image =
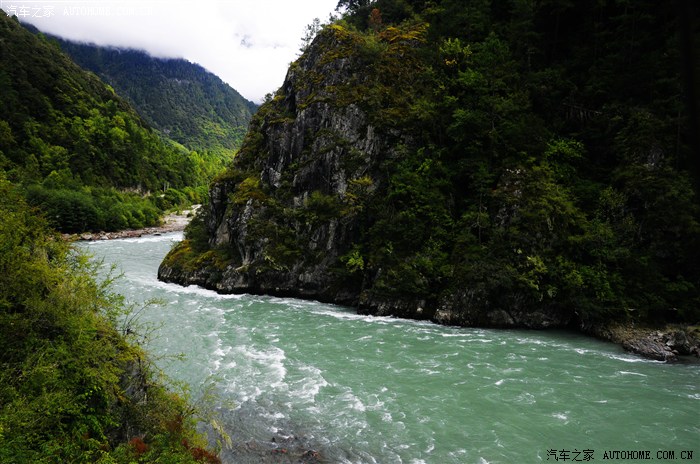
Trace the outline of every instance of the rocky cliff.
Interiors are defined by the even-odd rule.
[[[688,127],[676,117],[683,101],[662,83],[681,81],[679,73],[666,66],[653,71],[646,52],[630,56],[624,36],[610,42],[606,50],[591,49],[587,24],[578,18],[588,12],[570,10],[571,35],[561,39],[571,53],[550,53],[549,6],[536,8],[532,22],[512,29],[518,11],[484,10],[482,16],[448,8],[423,8],[379,0],[369,22],[361,13],[326,27],[290,69],[282,87],[257,113],[233,165],[212,185],[210,202],[187,230],[186,239],[167,256],[158,273],[162,280],[204,286],[222,292],[248,292],[301,297],[352,305],[363,313],[425,319],[447,324],[500,327],[571,327],[594,333],[611,322],[659,325],[668,322],[693,323],[700,319],[698,294],[700,223],[692,174],[681,167]],[[597,30],[615,31],[616,6],[607,6],[590,17]],[[660,94],[652,101],[624,83],[644,72]],[[674,42],[664,38],[671,26],[653,23],[648,48],[658,57],[673,56],[652,46]],[[603,75],[588,65],[594,52],[598,63],[615,71]],[[653,12],[661,6],[651,2],[643,6]]]
[[[352,53],[352,37],[340,27],[333,27],[324,32],[313,45],[290,69],[283,85],[271,101],[265,104],[254,119],[244,144],[231,169],[211,186],[210,204],[199,219],[206,230],[208,255],[202,266],[188,267],[186,258],[190,242],[186,242],[171,253],[159,270],[159,279],[182,283],[194,283],[225,292],[243,292],[287,295],[353,304],[360,302],[361,281],[346,278],[342,257],[349,252],[360,231],[364,207],[385,180],[381,167],[383,162],[397,156],[397,146],[410,143],[410,136],[399,131],[378,130],[361,101],[346,104],[359,81],[374,78],[370,72],[360,76],[356,73],[364,67],[361,58]],[[395,45],[410,49],[412,38]]]
[[[380,266],[370,268],[356,246],[367,234],[367,228],[377,225],[372,206],[386,196],[393,166],[409,152],[418,150],[409,114],[421,94],[411,87],[411,80],[425,71],[416,55],[424,39],[426,25],[418,24],[401,30],[393,28],[368,39],[337,26],[327,27],[300,59],[291,66],[283,86],[254,119],[244,145],[233,166],[211,186],[209,205],[198,220],[207,243],[198,246],[188,239],[173,251],[159,268],[160,280],[207,287],[225,293],[252,293],[309,298],[356,306],[361,313],[435,320],[443,324],[542,327],[566,325],[569,318],[521,307],[511,298],[508,308],[474,299],[474,292],[459,290],[439,299],[433,294],[419,295],[388,291],[377,284],[386,270]],[[406,77],[405,88],[396,93],[396,78]]]

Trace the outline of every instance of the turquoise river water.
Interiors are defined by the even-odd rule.
[[[446,327],[424,322],[358,315],[351,309],[308,301],[244,295],[220,295],[207,290],[161,283],[156,279],[157,266],[181,233],[159,236],[80,244],[83,249],[108,264],[115,264],[123,274],[115,288],[136,304],[150,298],[163,299],[164,305],[144,310],[139,322],[153,327],[149,348],[169,376],[190,386],[194,401],[206,391],[207,402],[217,404],[220,420],[235,443],[221,454],[225,462],[260,462],[262,455],[281,455],[283,446],[317,450],[324,463],[427,463],[642,462],[700,462],[700,365],[691,363],[670,365],[638,358],[617,346],[572,333],[548,331],[492,330]],[[174,360],[167,355],[184,354],[184,360]],[[243,449],[258,450],[247,456]],[[614,455],[613,451],[637,452]]]

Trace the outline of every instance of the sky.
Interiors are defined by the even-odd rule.
[[[307,26],[316,18],[326,22],[337,4],[337,0],[202,0],[195,1],[169,0],[0,0],[0,8],[10,15],[16,14],[21,21],[31,23],[42,31],[71,40],[110,46],[138,48],[158,57],[183,58],[199,64],[222,79],[249,100],[260,103],[266,94],[277,90],[282,84],[289,64],[296,59]]]

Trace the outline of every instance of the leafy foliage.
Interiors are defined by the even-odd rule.
[[[158,208],[149,200],[135,193],[122,193],[112,189],[106,189],[83,187],[78,189],[60,188],[47,188],[43,185],[34,184],[28,187],[25,193],[28,203],[41,209],[52,226],[58,230],[68,233],[78,233],[86,231],[116,231],[130,228],[135,229],[151,226],[159,225],[161,210],[186,202],[178,196],[174,204],[168,203],[166,198],[157,198],[161,201],[162,208]]]
[[[99,284],[95,277],[95,268],[86,257],[71,249],[24,203],[18,191],[5,180],[0,180],[0,295],[0,460],[4,462],[99,462],[120,463],[143,462],[196,462],[195,451],[203,442],[194,431],[192,411],[183,399],[166,390],[144,352],[129,339],[131,331],[118,331],[118,322],[129,310],[120,297],[111,292],[108,281]]]
[[[684,106],[675,10],[655,2],[638,2],[628,8],[609,1],[597,4],[592,10],[569,2],[539,3],[524,0],[498,5],[494,2],[436,2],[428,8],[420,2],[380,1],[353,6],[345,19],[372,34],[377,32],[376,14],[367,16],[369,9],[380,9],[384,22],[398,17],[385,12],[405,11],[397,19],[420,17],[430,25],[416,84],[400,87],[425,115],[404,112],[400,127],[410,127],[411,120],[430,124],[405,158],[393,164],[368,220],[372,225],[359,247],[366,251],[366,273],[379,272],[373,280],[375,290],[389,295],[439,298],[461,287],[478,288],[484,301],[503,302],[503,295],[516,295],[530,306],[575,314],[574,321],[582,323],[613,317],[626,317],[628,308],[645,320],[679,318],[694,322],[699,316],[697,292],[700,278],[697,253],[689,252],[700,237],[698,202],[690,174],[682,169],[691,152],[688,108]],[[391,65],[393,77],[412,65],[391,63],[382,55],[375,66]]]

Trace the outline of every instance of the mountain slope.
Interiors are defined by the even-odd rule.
[[[101,184],[126,187],[158,188],[164,180],[180,186],[188,183],[188,156],[165,145],[128,104],[96,77],[85,72],[46,39],[34,36],[13,19],[0,15],[0,33],[4,42],[0,52],[0,79],[3,89],[0,99],[0,116],[3,134],[0,147],[15,176],[43,179],[52,172],[67,168],[89,185]]]
[[[349,15],[324,29],[301,58],[291,65],[284,86],[255,116],[242,148],[229,171],[211,186],[211,203],[188,229],[187,240],[169,254],[158,273],[163,280],[204,285],[225,292],[249,292],[299,296],[356,305],[361,312],[426,319],[461,325],[589,328],[615,320],[696,322],[700,317],[700,217],[696,187],[700,178],[689,169],[693,162],[692,132],[680,68],[681,58],[676,13],[672,6],[643,0],[628,8],[609,1],[588,9],[569,2],[480,2],[381,0],[374,2],[349,2]]]
[[[40,206],[54,225],[64,231],[107,230],[152,225],[158,221],[158,207],[168,205],[153,198],[152,202],[128,191],[141,193],[161,190],[165,187],[181,189],[206,182],[207,161],[200,156],[164,140],[110,87],[74,63],[53,43],[41,35],[34,35],[3,13],[0,18],[0,175],[17,184],[21,184],[29,201],[35,206]]]
[[[62,49],[77,63],[96,74],[115,89],[117,93],[125,97],[150,124],[167,136],[193,150],[203,150],[215,148],[238,149],[251,118],[258,106],[247,100],[220,79],[200,66],[181,59],[163,59],[151,57],[143,51],[102,47],[91,44],[77,43],[58,39]]]

